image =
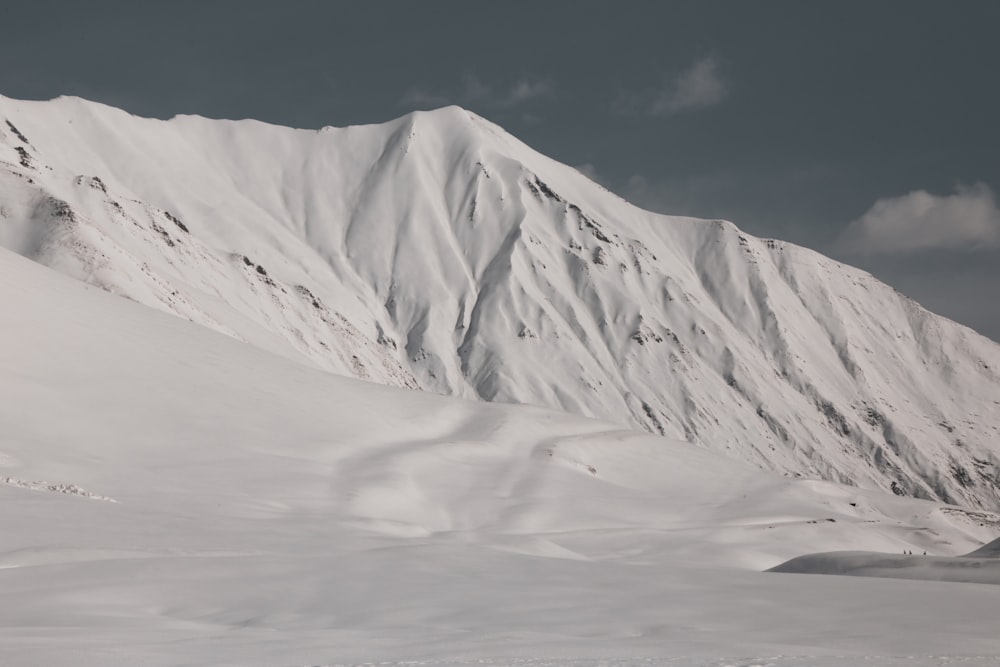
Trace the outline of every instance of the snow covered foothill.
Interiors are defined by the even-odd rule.
[[[1000,586],[1000,538],[968,554],[955,557],[941,557],[910,551],[902,555],[894,554],[863,552],[836,552],[802,555],[769,570],[775,572],[810,574],[839,574],[844,575],[992,584]]]
[[[0,99],[0,245],[98,287],[293,359],[344,375],[460,397],[550,407],[688,441],[766,469],[989,510],[1000,509],[1000,346],[915,304],[869,275],[788,243],[751,237],[729,223],[656,215],[636,208],[571,169],[540,155],[486,120],[456,107],[411,114],[381,125],[295,130],[253,121],[222,121],[184,115],[165,121],[139,118],[100,104],[65,97],[43,103]]]
[[[0,663],[6,665],[383,664],[592,665],[878,665],[987,664],[1000,653],[994,622],[1000,587],[769,574],[757,571],[804,552],[839,549],[963,553],[994,537],[997,529],[968,520],[967,510],[829,483],[780,477],[684,443],[544,409],[458,400],[338,377],[81,284],[7,251],[0,249],[0,449],[3,476],[73,486],[118,502],[0,484]]]

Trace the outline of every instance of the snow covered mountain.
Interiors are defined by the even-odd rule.
[[[960,665],[993,666],[1000,651],[995,619],[1000,586],[802,576],[759,572],[806,551],[929,551],[931,566],[996,537],[1000,516],[824,482],[783,478],[684,443],[535,407],[464,401],[334,376],[107,294],[0,248],[0,535],[0,661],[5,667],[139,665],[480,665],[538,667],[773,665],[930,667],[953,655]]]
[[[1000,345],[927,311],[869,275],[788,243],[750,237],[728,222],[661,216],[638,209],[578,173],[531,150],[486,120],[455,107],[414,114],[380,125],[306,131],[247,121],[217,121],[187,115],[160,122],[75,98],[28,102],[0,98],[0,244],[68,275],[301,362],[355,377],[462,397],[546,406],[641,428],[694,443],[773,470],[979,507],[1000,508]]]

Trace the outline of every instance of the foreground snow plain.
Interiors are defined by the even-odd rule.
[[[920,551],[946,556],[969,552],[997,535],[989,515],[829,483],[779,477],[680,442],[537,408],[468,402],[336,377],[74,281],[7,251],[0,250],[0,480],[0,665],[65,665],[548,665],[995,665],[1000,654],[1000,585],[766,573],[760,571],[805,553],[837,550]]]

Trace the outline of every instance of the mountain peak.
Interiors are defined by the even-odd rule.
[[[0,243],[37,261],[118,294],[311,365],[345,375],[481,400],[535,404],[601,418],[692,442],[777,471],[982,507],[1000,507],[1000,461],[994,436],[1000,425],[1000,347],[965,328],[930,314],[869,275],[788,243],[754,238],[730,223],[656,215],[634,207],[572,169],[535,152],[483,118],[458,107],[415,112],[385,124],[297,131],[254,121],[219,121],[186,115],[160,122],[68,98],[47,102],[0,101],[0,117],[18,129],[0,136]]]

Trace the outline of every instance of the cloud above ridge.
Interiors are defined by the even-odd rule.
[[[636,93],[626,93],[621,95],[614,105],[617,111],[628,113],[639,113],[654,116],[669,116],[684,111],[714,106],[720,103],[728,96],[729,85],[719,72],[720,62],[716,57],[707,57],[696,61],[672,79],[666,81],[662,86]]]
[[[993,192],[986,184],[978,183],[971,186],[958,186],[953,194],[944,196],[933,195],[924,190],[917,190],[898,197],[880,199],[863,215],[849,224],[839,240],[842,249],[859,254],[907,253],[935,249],[1000,249],[1000,212]]]

